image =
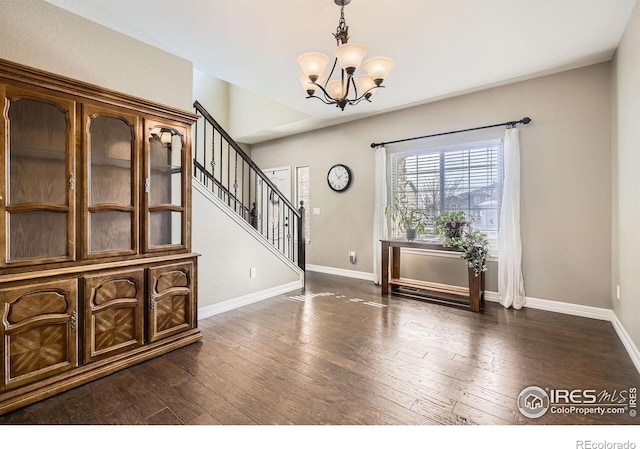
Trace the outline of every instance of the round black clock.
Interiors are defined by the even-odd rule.
[[[328,172],[327,179],[328,184],[331,189],[337,192],[342,192],[348,189],[351,183],[352,179],[352,174],[350,169],[346,165],[340,164],[336,164],[330,168]]]

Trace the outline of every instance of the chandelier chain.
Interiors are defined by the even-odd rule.
[[[344,4],[341,7],[341,13],[338,26],[336,32],[333,36],[335,37],[338,44],[343,44],[347,43],[349,38],[348,33],[348,26],[346,25],[346,21],[344,15]]]

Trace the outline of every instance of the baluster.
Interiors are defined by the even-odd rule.
[[[212,132],[211,149],[212,155],[212,159],[210,163],[211,167],[212,188],[211,186],[211,188],[213,193],[215,193],[215,188],[216,184],[215,179],[215,164],[216,166],[215,159],[215,128],[213,128]],[[205,146],[205,150],[206,152],[206,148]]]
[[[237,205],[238,201],[237,196],[238,182],[238,152],[234,150],[235,156],[234,177],[234,208],[237,213]]]
[[[225,184],[223,184],[223,156],[222,158],[223,150],[223,142],[222,135],[220,136],[219,157],[219,163],[218,161],[219,167],[220,177],[219,181],[220,183],[218,187],[220,193],[222,191],[221,187]],[[220,195],[218,197],[222,198]]]
[[[204,185],[208,187],[208,177],[206,171],[207,170],[206,165],[206,158],[207,138],[207,134],[206,129],[207,131],[206,121],[205,123],[203,133],[203,153],[202,170],[204,171],[203,175],[204,179]]]
[[[298,266],[303,270],[305,270],[306,261],[305,260],[306,241],[305,234],[305,214],[304,201],[300,201],[300,207],[299,209],[300,217],[298,220]]]

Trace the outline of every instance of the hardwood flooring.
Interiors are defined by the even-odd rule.
[[[292,292],[199,321],[205,340],[0,417],[0,424],[122,424],[145,425],[204,424],[208,425],[299,424],[411,425],[474,424],[639,424],[640,418],[625,414],[613,415],[547,414],[537,419],[528,419],[517,410],[516,398],[523,388],[534,385],[554,389],[591,389],[613,393],[640,387],[640,377],[610,323],[531,309],[515,311],[487,302],[481,314],[436,304],[397,297],[381,297],[380,289],[369,282],[308,272],[306,290]]]

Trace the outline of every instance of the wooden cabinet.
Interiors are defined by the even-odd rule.
[[[193,328],[195,324],[195,312],[192,299],[194,280],[193,264],[191,262],[153,268],[148,270],[148,283],[150,292],[148,332],[149,340],[153,341]]]
[[[85,104],[83,117],[84,149],[82,153],[83,181],[82,185],[83,201],[82,207],[84,228],[83,255],[86,258],[137,254],[139,250],[139,207],[141,194],[140,183],[141,144],[140,140],[140,117],[122,110]]]
[[[113,354],[118,354],[143,345],[144,341],[143,332],[144,306],[145,296],[144,269],[119,271],[87,276],[84,279],[84,363],[99,360]]]
[[[0,414],[202,339],[197,327],[196,254],[191,253],[191,126],[197,118],[195,114],[23,66],[0,59],[0,286],[2,353],[0,395]]]
[[[5,176],[0,188],[0,225],[5,236],[1,241],[0,265],[22,265],[75,260],[75,209],[76,201],[75,146],[75,102],[52,92],[24,87],[4,86],[3,90],[0,126],[5,133],[0,143],[3,156],[0,162],[0,172]]]
[[[189,135],[186,128],[176,123],[147,120],[145,124],[145,232],[145,252],[164,251],[168,249],[179,250],[186,249],[186,244],[190,238],[188,233],[189,225],[187,212],[190,199],[188,195],[189,190],[186,184],[191,182],[189,158],[187,159],[189,144]]]
[[[77,308],[77,280],[69,280],[38,283],[21,287],[0,289],[0,301],[2,320],[0,327],[1,345],[3,358],[1,391],[26,385],[72,369],[77,366],[77,335],[78,331]]]

